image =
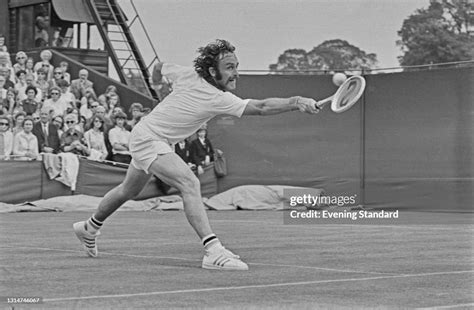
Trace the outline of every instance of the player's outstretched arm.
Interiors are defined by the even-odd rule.
[[[316,102],[314,99],[297,96],[289,98],[270,98],[259,100],[251,99],[247,105],[244,111],[243,115],[271,115],[283,113],[293,111],[300,110],[298,111],[314,114],[319,112],[319,108],[316,107]]]

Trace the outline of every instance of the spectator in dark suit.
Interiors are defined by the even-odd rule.
[[[33,134],[38,138],[38,144],[39,152],[50,153],[58,153],[60,149],[60,138],[58,132],[58,128],[51,121],[51,116],[52,114],[50,108],[43,108],[40,112],[40,122],[36,123],[33,128]]]
[[[183,160],[186,163],[192,168],[196,166],[192,163],[190,155],[190,146],[187,140],[183,140],[175,144],[175,153],[179,155]]]
[[[214,155],[214,151],[212,145],[210,141],[207,137],[207,130],[204,128],[200,128],[197,132],[197,139],[191,142],[190,147],[190,158],[192,163],[196,165],[198,170],[198,174],[204,173],[203,167],[208,166],[213,160]]]

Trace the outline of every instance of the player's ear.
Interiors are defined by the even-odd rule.
[[[216,78],[217,73],[216,68],[212,67],[209,67],[209,71],[208,69],[210,75],[214,78]]]

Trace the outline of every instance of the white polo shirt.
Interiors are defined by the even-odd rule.
[[[192,135],[205,123],[217,115],[228,115],[241,117],[250,99],[244,100],[229,92],[222,91],[210,84],[198,75],[192,67],[187,67],[171,64],[163,64],[162,70],[162,74],[172,82],[173,91],[146,116],[140,122],[145,129],[151,133],[167,139],[169,143],[174,144]]]

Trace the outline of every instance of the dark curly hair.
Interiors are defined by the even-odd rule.
[[[209,68],[213,67],[217,70],[218,63],[219,59],[219,55],[227,53],[232,53],[235,51],[235,47],[227,41],[221,39],[217,39],[216,41],[208,44],[204,47],[200,47],[198,50],[199,55],[194,61],[194,67],[196,72],[204,79],[214,85],[213,79],[209,72]]]

